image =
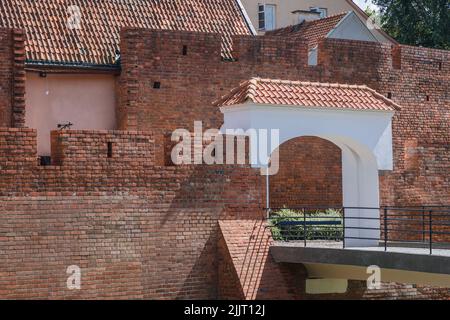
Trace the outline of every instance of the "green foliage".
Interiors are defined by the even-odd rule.
[[[309,222],[338,221],[341,225],[307,225],[305,229],[303,223],[305,220],[305,215],[303,211],[298,211],[287,209],[283,209],[274,213],[269,220],[274,240],[281,241],[293,241],[304,240],[306,235],[306,240],[332,240],[341,241],[343,237],[342,220],[343,220],[341,212],[334,210],[317,211],[310,213],[309,211],[306,215],[306,221]],[[285,221],[293,221],[301,223],[300,225],[280,225],[278,224]]]
[[[364,10],[366,14],[370,17],[374,16],[378,14],[377,11],[372,9],[369,6]]]
[[[450,0],[373,0],[372,2],[379,6],[380,10],[382,25],[383,29],[399,42],[404,44],[445,49],[450,49]]]

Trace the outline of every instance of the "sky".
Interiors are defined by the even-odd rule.
[[[364,10],[369,6],[373,9],[374,9],[378,8],[373,4],[371,0],[353,0],[356,4]]]

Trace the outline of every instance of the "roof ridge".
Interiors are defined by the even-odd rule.
[[[322,18],[314,20],[304,21],[294,24],[283,27],[268,31],[266,34],[270,36],[271,35],[275,34],[276,36],[277,32],[279,32],[283,30],[291,30],[292,32],[296,32],[300,31],[301,27],[308,27],[312,25],[316,24],[320,22],[322,23],[335,18],[339,17],[343,17],[347,15],[348,13],[352,11],[352,10],[349,11],[345,12],[345,11]]]
[[[271,36],[277,36],[294,37],[302,39],[307,42],[309,47],[311,48],[317,45],[320,39],[325,37],[334,29],[338,26],[341,21],[353,11],[348,11],[323,18],[309,21],[304,21],[301,23],[273,30],[266,33],[266,35]]]
[[[366,85],[351,84],[343,83],[322,82],[316,81],[311,82],[311,81],[292,80],[276,79],[254,77],[250,79],[252,80],[256,80],[258,82],[279,83],[296,85],[296,84],[312,86],[325,87],[336,87],[340,88],[361,89],[368,89],[377,92]]]
[[[352,11],[351,9],[350,11],[344,12],[346,11],[336,14],[332,15],[322,18],[314,20],[306,21],[304,22],[307,23],[313,23],[322,22],[324,21],[333,19],[339,17],[343,17],[347,15],[348,13]]]
[[[401,106],[396,103],[391,99],[390,99],[379,93],[373,89],[369,87],[366,86],[367,90],[368,90],[376,97],[381,99],[388,104],[389,104],[393,107],[398,111],[399,111],[402,109]]]
[[[243,82],[236,88],[231,91],[220,99],[214,102],[214,105],[220,107],[242,105],[250,101],[256,104],[281,105],[286,106],[325,107],[362,110],[395,111],[401,110],[400,106],[391,100],[366,85],[357,84],[313,82],[294,80],[272,79],[268,78],[252,77],[251,79]]]

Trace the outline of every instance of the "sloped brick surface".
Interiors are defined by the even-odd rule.
[[[219,262],[220,266],[219,279],[221,298],[225,299],[244,298],[248,300],[261,299],[294,299],[296,296],[295,281],[283,266],[274,262],[269,252],[270,245],[272,241],[270,229],[266,228],[267,224],[264,220],[241,220],[227,221],[223,220],[219,222],[221,235],[223,242],[220,248],[221,259]],[[230,292],[230,287],[235,289]],[[301,282],[302,278],[297,280]]]

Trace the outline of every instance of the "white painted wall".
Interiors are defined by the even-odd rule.
[[[298,10],[310,10],[311,7],[316,7],[327,8],[328,16],[350,11],[353,9],[349,3],[344,0],[267,0],[269,1],[261,0],[241,0],[241,2],[245,8],[249,16],[254,27],[258,30],[258,4],[271,4],[276,6],[276,28],[286,27],[287,26],[299,23],[297,14],[292,14],[293,11]]]
[[[377,42],[376,38],[367,27],[356,14],[352,11],[342,19],[340,23],[336,27],[328,36],[330,38],[351,40],[366,41],[370,41]]]
[[[75,125],[71,129],[84,129],[111,130],[116,128],[116,122],[115,109],[116,105],[115,82],[115,77],[111,75],[61,74],[47,74],[46,78],[40,77],[38,73],[27,72],[26,77],[26,127],[37,129],[38,141],[38,155],[50,155],[50,132],[57,129],[57,124],[70,121]]]
[[[342,154],[344,207],[350,207],[379,208],[379,183],[378,170],[393,170],[392,135],[392,120],[393,112],[315,108],[246,104],[244,105],[221,108],[224,115],[224,124],[221,130],[224,132],[228,129],[256,129],[279,130],[280,134],[279,140],[266,147],[268,151],[265,159],[256,159],[261,146],[250,136],[252,162],[258,167],[263,167],[269,157],[281,144],[295,138],[303,136],[314,136],[329,140],[341,148]],[[377,244],[380,236],[380,230],[348,229],[352,227],[363,227],[380,228],[379,210],[369,209],[351,209],[346,212],[346,217],[366,217],[371,219],[365,220],[346,219],[346,236],[353,237],[373,238],[378,240],[346,240],[346,246],[365,246]]]

